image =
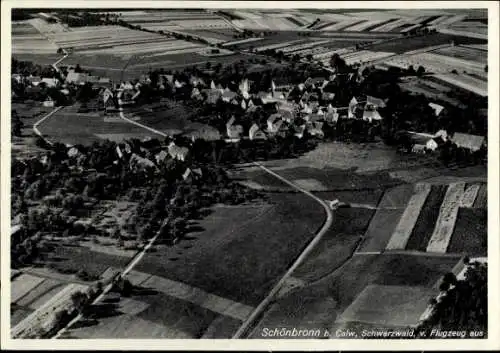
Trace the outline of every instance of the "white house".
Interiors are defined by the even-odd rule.
[[[249,131],[249,138],[250,140],[254,140],[261,139],[261,140],[266,139],[266,135],[261,131],[257,124],[254,123],[250,128]]]
[[[473,152],[480,150],[483,145],[485,145],[485,137],[483,136],[474,135],[463,133],[455,133],[451,139],[451,141],[457,145],[457,147],[460,147],[468,149]]]
[[[54,107],[55,103],[53,99],[52,99],[49,95],[43,103],[43,106],[46,107]]]

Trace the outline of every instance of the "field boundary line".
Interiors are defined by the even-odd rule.
[[[316,246],[333,223],[333,214],[329,206],[325,201],[306,190],[302,188],[276,173],[257,162],[252,162],[254,164],[275,177],[312,198],[322,205],[326,212],[327,216],[321,228],[303,251],[283,276],[275,285],[269,293],[253,311],[250,315],[239,328],[232,338],[235,339],[241,338],[248,333],[247,332],[272,301],[279,292],[283,285],[293,272],[303,261]]]
[[[120,109],[120,118],[130,123],[143,128],[164,137],[168,137],[169,135],[160,131],[142,124],[125,117],[123,111],[121,107]]]
[[[53,143],[45,137],[44,138],[43,134],[39,131],[38,126],[54,114],[63,108],[63,106],[61,106],[56,108],[47,114],[39,120],[33,125],[33,129],[34,133],[43,139],[49,144],[52,145]]]

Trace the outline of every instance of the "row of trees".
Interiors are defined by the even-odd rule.
[[[446,274],[443,278],[440,288],[442,295],[439,301],[432,299],[430,303],[433,307],[433,313],[427,320],[420,325],[419,329],[429,332],[434,328],[444,331],[459,331],[474,332],[472,331],[487,333],[488,309],[488,292],[487,263],[472,262],[471,264],[467,258],[466,263],[467,268],[464,280],[458,280],[453,273]]]

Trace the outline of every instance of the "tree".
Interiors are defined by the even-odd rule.
[[[87,295],[80,291],[78,291],[71,294],[71,301],[74,309],[78,311],[79,313],[83,309],[88,300]]]
[[[419,66],[416,73],[418,77],[419,76],[422,76],[425,72],[425,68],[423,66]]]

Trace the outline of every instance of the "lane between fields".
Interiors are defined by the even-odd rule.
[[[52,145],[52,142],[47,139],[47,138],[43,136],[43,134],[39,131],[38,126],[50,117],[55,113],[65,107],[63,106],[59,106],[47,114],[39,120],[33,125],[33,130],[35,134],[42,138],[48,143]]]
[[[252,163],[278,179],[310,197],[322,205],[327,215],[326,219],[322,227],[284,275],[276,284],[269,293],[254,310],[244,322],[233,336],[233,339],[244,338],[244,337],[255,322],[269,305],[282,288],[284,284],[291,276],[293,272],[304,260],[316,246],[333,223],[333,213],[329,206],[325,201],[269,169],[257,162]]]
[[[125,277],[141,260],[145,254],[153,245],[159,236],[160,232],[159,230],[156,234],[139,253],[138,252],[124,270],[120,273],[116,274],[112,281],[104,288],[102,293],[92,302],[92,306],[98,303],[109,293],[113,287],[113,282],[117,279]],[[83,314],[78,314],[74,319],[69,322],[66,326],[59,331],[50,339],[58,339],[69,329],[77,322],[83,318]],[[166,224],[164,220],[163,225]]]

